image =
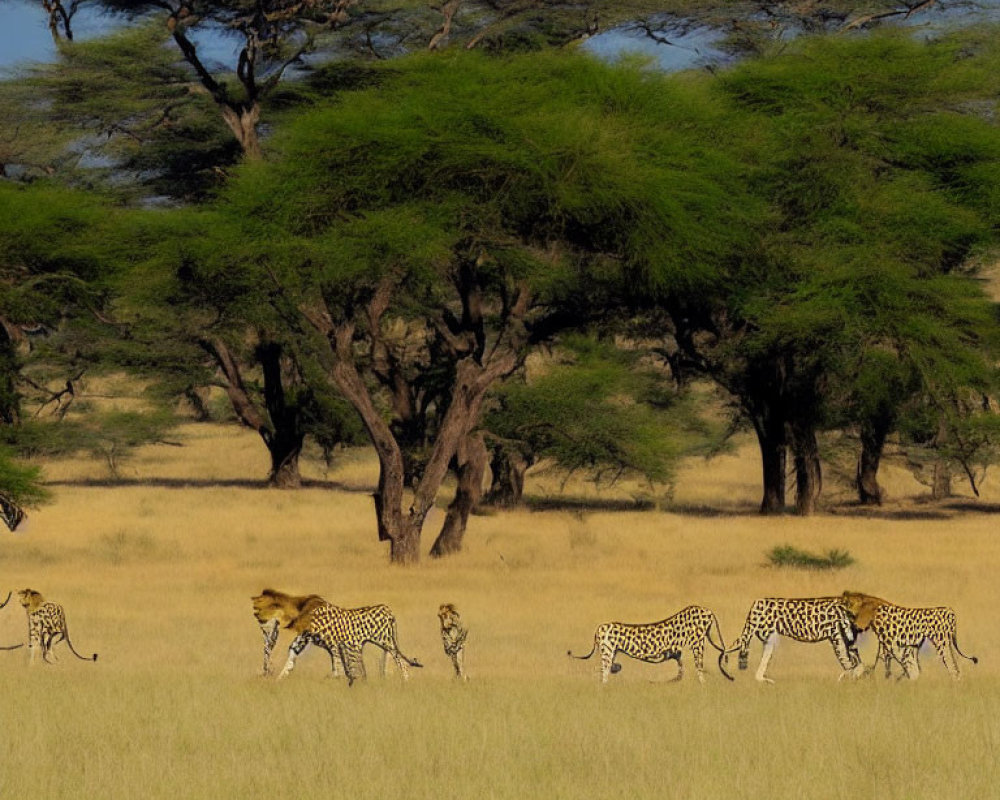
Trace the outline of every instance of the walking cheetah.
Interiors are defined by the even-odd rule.
[[[891,672],[891,658],[899,661],[906,677],[914,681],[919,675],[918,650],[925,640],[932,644],[952,678],[957,680],[961,675],[953,652],[976,664],[979,659],[964,654],[957,644],[956,615],[952,609],[945,607],[923,608],[908,608],[865,594],[847,591],[843,595],[843,600],[857,630],[861,631],[871,629],[877,637],[879,645],[875,663],[883,656],[887,678]]]
[[[54,645],[61,641],[65,640],[72,653],[83,661],[96,661],[99,656],[95,653],[88,658],[78,653],[69,638],[63,607],[53,602],[47,602],[39,592],[29,589],[19,590],[20,602],[26,611],[29,629],[30,663],[34,663],[37,650],[41,649],[42,658],[47,663],[52,663],[48,657]]]
[[[614,660],[619,651],[632,658],[650,663],[661,663],[672,659],[678,662],[679,673],[673,680],[680,680],[684,674],[680,654],[685,647],[691,649],[699,682],[705,682],[703,664],[706,639],[719,653],[719,669],[726,678],[733,680],[724,667],[727,653],[716,616],[708,609],[693,605],[664,620],[646,624],[631,624],[616,622],[601,624],[596,630],[592,650],[586,656],[575,656],[570,650],[567,655],[583,660],[589,659],[596,651],[600,650],[602,683],[606,683],[610,674],[619,671],[620,667]],[[718,645],[712,638],[713,627],[719,638]]]
[[[469,632],[463,625],[459,614],[453,604],[447,603],[439,607],[438,616],[440,621],[442,641],[445,653],[452,661],[456,676],[464,680],[468,679],[464,669],[464,646]]]
[[[744,671],[747,667],[750,644],[754,636],[764,643],[764,651],[755,676],[757,681],[773,683],[765,674],[779,635],[803,642],[829,641],[844,672],[840,677],[849,674],[857,676],[861,661],[854,646],[855,640],[854,630],[841,597],[820,598],[763,598],[754,602],[749,612],[741,636],[729,652],[739,651],[739,668]]]

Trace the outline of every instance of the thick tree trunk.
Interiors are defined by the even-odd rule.
[[[260,117],[260,107],[258,103],[252,102],[245,106],[235,106],[225,105],[221,106],[221,111],[224,121],[238,141],[245,157],[251,160],[260,160],[262,155],[257,128]]]
[[[859,502],[864,505],[881,505],[883,500],[883,491],[877,479],[881,456],[891,424],[890,419],[883,415],[866,421],[861,425],[860,436],[862,445],[858,463],[856,482]]]
[[[301,475],[299,469],[299,462],[304,440],[304,436],[300,434],[291,434],[286,432],[286,435],[276,435],[266,441],[271,459],[271,468],[268,479],[269,484],[277,488],[288,489],[301,487]]]
[[[430,505],[424,505],[418,491],[408,513],[404,513],[405,472],[402,452],[389,426],[373,399],[353,361],[353,325],[348,323],[326,329],[321,319],[317,327],[329,336],[333,350],[337,357],[330,371],[332,380],[345,397],[359,413],[379,460],[379,476],[377,489],[373,494],[379,540],[390,542],[390,563],[402,565],[416,564],[420,557],[420,540],[423,523]],[[428,469],[420,485],[426,493],[429,487]]]
[[[950,461],[939,453],[934,463],[931,490],[933,499],[938,500],[952,496],[952,480],[953,474]],[[946,421],[942,415],[935,440],[935,445],[940,447],[946,443],[950,437],[949,430]]]
[[[488,459],[488,455],[482,434],[477,432],[466,436],[456,455],[458,464],[457,474],[458,480],[455,496],[449,507],[441,530],[430,551],[431,557],[439,557],[461,551],[469,516],[482,497],[482,484]]]
[[[766,415],[764,419],[753,419],[762,458],[763,495],[760,510],[761,514],[779,514],[784,512],[786,499],[786,469],[787,447],[785,426],[782,421],[773,419],[773,415]]]
[[[17,353],[14,328],[7,325],[5,321],[0,320],[0,424],[13,425],[20,422],[21,410],[21,399],[16,384],[16,378],[20,371],[21,367],[20,359]]]
[[[256,349],[255,355],[262,368],[264,387],[264,400],[270,425],[266,435],[261,431],[271,457],[271,470],[268,483],[279,488],[299,488],[301,484],[299,461],[303,446],[305,434],[302,428],[302,415],[298,403],[287,403],[285,386],[286,376],[283,371],[286,366],[283,349],[278,343],[264,340]]]
[[[459,356],[454,363],[453,383],[448,394],[449,399],[420,479],[415,487],[408,510],[404,512],[404,462],[401,448],[381,410],[376,404],[355,360],[356,322],[352,319],[335,322],[328,308],[307,308],[299,306],[299,311],[326,339],[332,355],[328,376],[359,415],[380,460],[379,486],[373,496],[380,540],[390,540],[390,561],[396,564],[412,564],[418,561],[422,526],[460,444],[478,424],[485,394],[496,381],[512,372],[520,364],[526,336],[523,324],[509,325],[487,355],[483,348],[475,348],[470,355]],[[381,319],[398,287],[394,276],[386,276],[366,304],[366,328],[377,336]],[[512,320],[522,320],[530,295],[524,290],[517,292],[507,311]],[[442,336],[456,338],[447,328],[438,331]]]
[[[949,464],[946,460],[940,459],[934,463],[931,491],[932,498],[936,500],[948,498],[952,495],[952,482],[953,474]]]
[[[516,449],[497,445],[493,449],[490,461],[491,476],[491,485],[484,500],[487,504],[503,508],[512,508],[522,503],[525,474],[530,465]]]
[[[421,479],[417,485],[408,511],[403,513],[405,476],[402,452],[388,425],[375,405],[354,365],[346,361],[336,362],[332,374],[338,387],[359,412],[379,457],[380,471],[378,491],[374,495],[380,539],[390,541],[390,561],[397,564],[411,564],[419,561],[419,545],[423,523],[461,442],[478,423],[483,399],[496,377],[509,372],[516,360],[512,352],[508,358],[500,359],[485,370],[472,359],[465,359],[457,364],[455,383],[450,403],[445,413]],[[346,339],[346,328],[338,338]]]
[[[818,445],[814,428],[805,422],[797,421],[790,425],[796,480],[796,510],[799,515],[807,516],[813,513],[822,487],[822,476]]]
[[[267,414],[261,411],[244,383],[241,367],[223,340],[217,339],[202,341],[202,345],[213,357],[226,379],[226,391],[235,413],[242,423],[258,433],[268,450],[271,462],[268,484],[280,488],[297,488],[301,486],[299,462],[305,435],[302,430],[300,408],[286,403],[282,371],[282,347],[272,342],[263,342],[256,348],[255,356],[262,369],[264,381],[264,398]]]

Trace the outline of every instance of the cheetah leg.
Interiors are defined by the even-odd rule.
[[[948,671],[953,680],[960,680],[960,671],[955,658],[950,641],[946,639],[934,637],[929,640],[937,651],[944,665]]]
[[[601,677],[602,683],[607,683],[609,676],[613,670],[616,651],[602,647],[601,654]]]
[[[704,672],[704,641],[695,643],[692,647],[692,651],[693,659],[695,664],[696,672],[699,683],[703,684],[706,682]],[[678,658],[678,664],[680,665],[680,658]]]
[[[58,663],[59,659],[54,652],[54,645],[66,637],[58,637],[55,635],[50,634],[48,635],[43,635],[42,640],[41,652],[43,661],[50,664]]]
[[[279,625],[278,620],[271,620],[260,624],[261,632],[264,639],[263,664],[262,675],[266,676],[271,673],[271,657],[273,649],[277,641],[279,630]]]
[[[457,677],[463,680],[469,680],[464,668],[464,648],[461,648],[456,651],[452,657],[453,663]]]
[[[344,643],[340,643],[339,650],[344,665],[349,687],[358,679],[366,679],[366,672],[361,649]]]
[[[678,670],[677,674],[668,682],[677,682],[682,680],[684,674],[684,670],[682,658],[680,656],[676,659]],[[666,657],[665,661],[669,662],[671,659]]]
[[[832,645],[836,656],[843,670],[838,680],[842,679],[849,675],[853,678],[858,677],[858,669],[861,664],[860,658],[855,651],[851,649],[846,639],[841,635],[834,635],[831,640]]]
[[[890,648],[884,646],[880,640],[875,664],[877,664],[879,656],[884,657],[885,678],[888,680],[891,676],[892,656],[892,652]],[[905,659],[906,648],[902,648],[902,653]]]
[[[761,660],[755,675],[755,679],[759,682],[774,683],[772,679],[766,677],[766,671],[778,638],[777,632],[772,632],[765,641]]]
[[[903,674],[900,678],[906,677],[910,680],[917,680],[920,674],[920,670],[918,656],[918,647],[904,646],[901,650],[901,663],[903,670]]]
[[[41,644],[40,636],[37,630],[29,631],[29,664],[33,666],[36,662],[36,656]]]
[[[284,667],[278,677],[279,680],[283,679],[289,675],[294,668],[295,661],[299,655],[307,649],[311,643],[310,638],[305,634],[301,634],[294,639],[289,648],[288,658]]]
[[[328,650],[331,661],[331,677],[336,678],[340,678],[340,673],[338,669],[338,664],[346,675],[346,668],[343,663],[339,648],[334,647]]]

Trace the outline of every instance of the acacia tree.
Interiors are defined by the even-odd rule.
[[[0,515],[11,528],[16,527],[26,509],[47,498],[37,468],[11,460],[28,449],[26,439],[36,442],[40,431],[28,428],[25,408],[65,411],[75,391],[75,383],[92,363],[94,347],[72,337],[74,328],[92,323],[107,335],[112,330],[105,315],[110,295],[107,290],[111,273],[119,266],[122,254],[110,232],[110,211],[100,200],[60,188],[38,184],[28,187],[0,183],[0,441]]]
[[[690,365],[712,376],[733,395],[755,428],[761,448],[764,478],[763,513],[783,510],[786,452],[794,454],[797,511],[810,514],[820,493],[821,473],[816,434],[830,419],[829,398],[857,373],[863,355],[881,347],[895,354],[928,392],[935,381],[952,382],[935,372],[952,364],[979,363],[979,383],[987,380],[988,353],[982,350],[989,308],[961,266],[992,240],[990,201],[968,202],[977,191],[994,198],[998,138],[989,123],[966,110],[941,105],[948,98],[982,91],[983,66],[959,58],[961,43],[919,44],[900,36],[882,35],[862,41],[807,41],[783,56],[747,64],[728,72],[719,83],[725,101],[740,114],[749,113],[758,136],[746,139],[747,179],[757,196],[767,201],[772,215],[761,228],[760,244],[733,264],[720,284],[708,285],[700,296],[672,296],[665,303],[674,323],[676,342]],[[935,135],[918,148],[904,131],[911,124]],[[955,170],[956,140],[968,143],[974,129],[977,147],[960,146],[962,167]]]
[[[692,167],[701,148],[687,132],[661,124],[691,102],[685,87],[672,92],[660,77],[631,68],[609,67],[581,57],[541,55],[506,61],[468,55],[449,59],[427,57],[394,64],[377,91],[359,91],[333,108],[308,113],[276,141],[282,156],[272,164],[246,165],[209,222],[185,247],[197,282],[271,286],[270,304],[283,316],[309,380],[332,382],[358,412],[381,462],[375,498],[379,537],[389,541],[392,562],[416,562],[424,519],[461,444],[476,433],[488,390],[519,367],[533,344],[579,322],[590,289],[625,262],[658,258],[688,269],[689,259],[715,256],[720,230],[704,228],[707,197],[712,197],[713,224],[729,229],[718,198],[728,192]],[[409,364],[419,374],[437,373],[447,388],[436,399],[440,421],[418,478],[408,493],[403,454],[375,375],[388,336],[400,320],[419,332],[420,353]],[[208,244],[227,229],[225,253]]]
[[[193,200],[214,189],[240,152],[204,92],[195,91],[189,73],[166,44],[161,26],[147,23],[118,30],[108,36],[60,48],[57,60],[50,64],[32,64],[23,68],[14,80],[0,81],[0,109],[8,122],[0,139],[0,174],[13,179],[30,180],[45,176],[72,185],[93,186],[98,183],[118,195]]]
[[[128,327],[128,337],[118,342],[110,357],[149,383],[151,392],[165,400],[187,399],[206,417],[210,412],[201,402],[201,390],[208,387],[223,389],[235,420],[258,434],[269,455],[268,484],[280,488],[300,487],[299,461],[307,436],[317,443],[328,457],[337,445],[359,443],[364,439],[354,413],[329,387],[307,384],[277,318],[268,308],[265,287],[229,281],[196,282],[189,261],[177,261],[176,240],[198,232],[199,217],[180,207],[169,212],[132,210],[116,232],[117,237],[129,241],[142,258],[117,284],[116,314]],[[212,245],[227,248],[218,231]]]
[[[166,29],[201,85],[215,103],[224,121],[246,157],[253,159],[261,157],[259,127],[263,99],[278,86],[286,70],[313,48],[315,28],[335,28],[349,21],[349,10],[357,0],[228,0],[224,2],[197,0],[148,0],[131,4],[132,10],[155,9],[164,12]],[[235,67],[232,71],[236,85],[232,85],[225,75],[214,71],[212,63],[204,56],[192,31],[199,27],[227,30],[240,39]]]

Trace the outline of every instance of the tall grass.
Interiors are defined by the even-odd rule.
[[[904,503],[880,515],[761,518],[753,513],[758,479],[753,452],[687,465],[674,499],[687,512],[521,511],[472,518],[464,553],[408,569],[390,568],[373,526],[370,458],[354,453],[328,475],[309,465],[308,476],[338,485],[286,492],[253,487],[267,472],[267,460],[251,434],[193,425],[183,431],[184,448],[148,448],[129,464],[144,485],[96,487],[80,480],[104,477],[100,462],[51,465],[57,501],[32,515],[26,532],[0,541],[0,592],[31,586],[64,605],[76,649],[101,654],[97,664],[80,662],[59,645],[60,664],[27,668],[25,651],[0,652],[4,726],[0,755],[0,796],[133,798],[378,797],[397,792],[411,798],[770,797],[987,798],[995,795],[1000,727],[1000,654],[995,629],[1000,542],[989,496],[976,511]],[[595,663],[567,659],[565,651],[587,652],[598,622],[658,620],[693,602],[717,611],[727,643],[737,637],[751,600],[764,595],[829,595],[850,587],[912,605],[951,604],[959,614],[959,641],[980,663],[961,662],[965,679],[954,686],[932,652],[922,654],[923,674],[916,683],[836,681],[839,671],[830,646],[780,642],[769,671],[776,685],[759,687],[746,672],[729,684],[708,658],[708,685],[668,683],[677,666],[628,662],[606,687],[599,686]],[[308,652],[284,683],[259,678],[262,643],[248,599],[265,586],[320,594],[348,606],[387,601],[397,614],[401,647],[426,665],[404,686],[393,672],[383,682],[371,658],[368,683],[351,688],[330,677],[326,655]],[[468,685],[454,681],[438,637],[436,609],[444,601],[456,603],[471,631],[467,646]],[[777,541],[812,553],[845,547],[857,561],[837,571],[775,570],[760,558]],[[14,603],[0,611],[0,645],[25,640],[24,614]],[[874,658],[874,643],[862,637],[863,656]],[[283,635],[276,654],[280,666],[288,636]]]

